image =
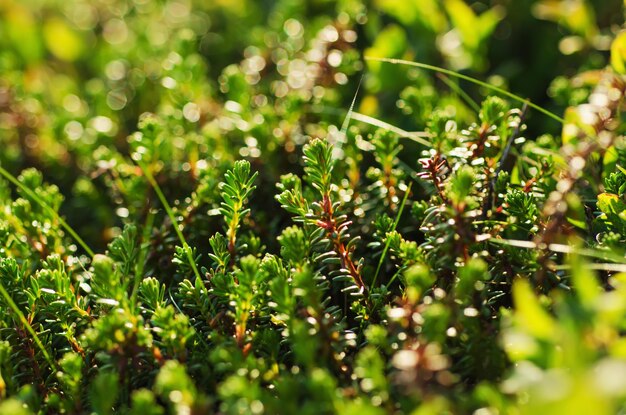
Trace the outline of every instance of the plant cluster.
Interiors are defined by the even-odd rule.
[[[92,1],[0,3],[0,333],[0,414],[413,414],[450,413],[496,414],[579,413],[610,414],[626,412],[626,145],[622,112],[626,90],[626,39],[621,2],[564,1],[338,1],[223,2],[114,0]],[[520,63],[497,40],[514,44],[521,36],[512,25],[527,21],[560,52],[533,52],[548,68],[531,80],[516,75]],[[506,91],[509,87],[529,93],[530,100]],[[547,65],[562,58],[566,68]]]

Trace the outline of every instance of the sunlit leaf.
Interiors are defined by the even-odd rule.
[[[598,200],[597,205],[600,210],[604,213],[620,214],[622,212],[626,209],[626,204],[620,199],[618,195],[610,193],[602,193],[598,195]]]
[[[4,21],[0,20],[6,25],[7,33],[10,38],[12,43],[27,62],[33,62],[37,61],[41,58],[43,50],[40,38],[39,28],[36,20],[29,10],[16,4],[12,4],[6,13]]]
[[[444,4],[454,26],[460,33],[465,45],[471,49],[475,49],[478,47],[480,40],[479,33],[477,29],[478,25],[478,20],[476,15],[472,9],[462,0],[445,0]]]
[[[583,304],[590,307],[598,297],[601,291],[596,277],[591,269],[587,265],[581,256],[575,255],[571,255],[569,261],[571,265],[572,275],[572,281],[578,297]]]
[[[552,339],[555,333],[556,324],[552,317],[543,309],[527,280],[519,279],[513,284],[513,297],[516,310],[515,315],[515,319],[521,327],[525,328],[530,334],[540,339],[548,340]]]
[[[398,25],[389,25],[378,35],[373,46],[367,49],[365,54],[368,56],[383,58],[394,57],[401,57],[406,52],[407,42],[405,31]],[[378,71],[383,63],[380,62],[372,61],[368,61],[368,65],[372,71]]]
[[[578,141],[581,136],[592,136],[594,133],[594,127],[589,123],[585,122],[585,114],[580,111],[578,107],[570,107],[566,109],[564,118],[565,120],[562,130],[562,140],[564,144],[574,143]]]
[[[85,48],[82,37],[64,21],[58,18],[52,18],[44,23],[43,30],[46,45],[50,51],[59,59],[69,61],[73,61],[79,58],[82,54]]]
[[[533,14],[540,19],[550,20],[561,24],[574,33],[582,36],[589,40],[591,40],[598,30],[595,21],[595,15],[594,10],[590,3],[584,0],[543,0],[536,3],[533,7]]]
[[[621,74],[626,74],[626,31],[621,31],[614,40],[611,46],[611,65],[615,71]]]
[[[404,24],[408,26],[419,24],[427,28],[434,33],[440,33],[445,27],[446,23],[446,19],[440,9],[438,1],[434,0],[377,0],[375,3],[378,8],[394,17]]]
[[[407,51],[408,46],[406,32],[402,27],[393,24],[386,27],[377,37],[372,47],[366,49],[365,55],[382,58],[387,57],[402,57]],[[377,75],[377,79],[372,79],[370,86],[376,93],[379,90],[400,85],[404,70],[401,68],[395,68],[388,65],[384,65],[380,62],[369,60],[367,64],[371,72]]]

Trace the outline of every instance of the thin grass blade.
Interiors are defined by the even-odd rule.
[[[529,100],[498,87],[472,77],[444,68],[419,62],[410,61],[399,59],[372,57],[373,56],[365,56],[365,60],[401,65],[412,66],[436,72],[464,80],[486,88],[524,104],[525,103],[530,107],[557,121],[562,124],[567,123],[563,118],[548,110],[538,105],[533,103]]]
[[[71,236],[85,251],[92,259],[95,253],[63,218],[51,207],[47,204],[32,191],[22,183],[14,176],[5,169],[0,166],[0,173],[10,182],[22,190],[37,203],[45,209],[49,211],[53,216]]]

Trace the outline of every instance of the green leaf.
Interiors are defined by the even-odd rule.
[[[610,59],[613,69],[617,72],[621,74],[626,74],[626,31],[623,31],[618,34],[614,40],[611,45],[611,55]]]
[[[454,26],[460,33],[464,44],[470,49],[474,50],[478,48],[480,41],[480,36],[477,16],[471,8],[462,0],[445,0],[444,3],[446,9]]]
[[[366,55],[374,57],[383,57],[387,58],[400,57],[406,52],[407,44],[406,34],[403,28],[397,25],[392,24],[387,26],[384,30],[379,33],[372,47],[368,48],[366,51]],[[369,64],[372,69],[376,69],[380,67],[379,62],[369,62]]]
[[[140,389],[133,392],[131,397],[132,403],[131,409],[128,415],[161,415],[164,413],[164,409],[160,406],[158,404],[154,395],[150,390],[144,389]]]
[[[16,399],[11,398],[0,402],[0,413],[4,414],[19,415],[31,415],[34,413],[29,410],[28,406],[23,403],[23,402]]]
[[[586,216],[583,205],[579,198],[576,194],[572,193],[568,193],[565,197],[568,208],[567,215],[567,221],[578,228],[583,230],[587,230],[587,225]]]
[[[596,277],[591,269],[581,256],[577,255],[570,255],[569,260],[572,272],[572,281],[578,297],[580,299],[581,303],[588,307],[593,305],[600,294],[601,290]]]
[[[626,204],[620,199],[618,195],[610,193],[602,193],[598,195],[597,207],[604,213],[607,214],[619,214],[626,210]]]
[[[594,126],[585,123],[582,116],[577,107],[568,107],[565,112],[564,121],[562,131],[562,140],[563,144],[577,143],[581,136],[594,136],[595,134]]]
[[[503,7],[496,6],[482,13],[478,18],[478,28],[480,32],[481,37],[481,41],[483,41],[489,37],[493,32],[496,28],[499,22],[503,20],[505,16],[505,12]]]
[[[412,301],[417,301],[422,294],[428,289],[431,288],[436,278],[431,274],[430,270],[427,266],[420,264],[412,266],[405,271],[404,275],[407,287],[406,290],[408,298]]]
[[[374,58],[402,58],[407,51],[408,46],[406,32],[401,26],[391,24],[384,28],[378,35],[373,45],[365,51],[365,55]],[[404,76],[401,68],[385,67],[381,62],[373,60],[368,60],[367,65],[372,74],[376,75],[376,78],[372,79],[373,85],[371,86],[374,90],[370,92],[378,92],[378,90],[400,85]]]
[[[465,301],[471,298],[475,291],[476,283],[480,281],[489,279],[488,267],[486,262],[479,258],[471,258],[465,266],[459,270],[459,278],[456,287],[457,298],[458,297],[460,301]]]
[[[592,41],[598,30],[593,6],[587,0],[571,0],[567,1],[551,0],[541,0],[533,5],[533,14],[538,18],[556,22],[564,26],[575,34],[582,36],[589,41]]]
[[[543,308],[539,302],[537,297],[533,292],[530,284],[527,280],[521,279],[517,279],[513,286],[513,297],[516,310],[515,313],[515,319],[517,323],[533,336],[540,339],[549,340],[553,338],[557,326],[554,320]]]
[[[473,170],[470,166],[465,165],[458,170],[450,180],[449,185],[449,198],[456,204],[463,202],[467,198],[474,188],[475,174]]]
[[[100,371],[95,378],[92,385],[90,394],[93,411],[100,415],[114,414],[114,406],[117,400],[119,380],[119,377],[116,373],[107,371]]]
[[[18,4],[20,2],[9,3],[8,10],[2,10],[6,13],[2,19],[2,23],[6,25],[6,32],[11,41],[11,43],[28,63],[34,63],[40,60],[43,54],[43,46],[41,40],[40,29],[36,18],[27,7]]]
[[[74,61],[81,57],[85,49],[83,38],[64,21],[58,18],[54,17],[44,23],[43,29],[44,39],[49,50],[59,59],[67,61]]]
[[[414,25],[419,24],[426,28],[433,33],[438,34],[445,29],[446,21],[445,15],[441,11],[438,0],[375,0],[376,7],[397,19],[400,22],[409,27]]]

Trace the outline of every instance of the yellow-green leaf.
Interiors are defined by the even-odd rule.
[[[562,134],[562,140],[563,144],[568,144],[577,142],[580,136],[592,136],[596,134],[593,126],[584,122],[584,118],[577,107],[570,107],[566,109],[564,116],[565,122],[563,125]]]
[[[615,170],[619,157],[619,155],[615,146],[611,146],[605,152],[603,160],[604,172],[611,172]]]
[[[407,51],[407,37],[403,28],[393,24],[386,27],[383,31],[379,33],[372,47],[368,48],[365,53],[365,56],[387,58],[402,58]],[[396,87],[401,81],[406,69],[396,65],[382,65],[381,62],[368,60],[367,65],[372,73],[379,76],[373,78],[373,82],[369,86],[371,92],[377,92],[381,89]]]
[[[406,43],[407,43],[405,31],[399,25],[388,25],[383,31],[379,33],[373,46],[367,49],[365,56],[387,58],[398,58],[402,56],[406,49]],[[381,66],[381,62],[371,61],[367,61],[368,65],[372,68]]]
[[[600,292],[600,287],[594,274],[586,262],[584,262],[582,257],[578,255],[571,255],[569,258],[569,262],[571,266],[572,278],[573,285],[580,300],[584,305],[589,306],[593,305]]]
[[[26,8],[16,5],[12,5],[7,11],[3,22],[6,26],[7,34],[12,44],[27,62],[35,62],[41,59],[43,47],[41,43],[39,30],[35,19],[31,12]]]
[[[626,74],[626,31],[621,31],[614,40],[611,46],[611,65],[615,71],[621,74]]]
[[[43,31],[46,45],[52,54],[61,60],[70,61],[74,61],[81,56],[85,48],[82,39],[79,34],[74,31],[66,22],[58,18],[52,18],[44,24]]]
[[[620,199],[618,195],[611,193],[602,193],[598,195],[597,207],[604,213],[620,214],[622,212],[626,209],[626,204],[622,201]]]
[[[586,216],[583,204],[582,203],[577,195],[573,193],[568,193],[565,197],[568,206],[567,217],[568,222],[577,227],[581,229],[586,230],[587,227]]]
[[[553,319],[542,307],[527,280],[519,279],[514,283],[513,290],[513,297],[516,309],[515,314],[515,319],[519,326],[524,329],[534,337],[545,340],[550,340],[553,336],[556,329],[556,325]]]
[[[474,50],[478,48],[480,41],[478,29],[478,20],[474,12],[466,3],[461,0],[446,0],[444,4],[452,22],[461,35],[464,45],[469,49]]]
[[[497,25],[505,16],[506,12],[504,7],[495,6],[483,13],[478,17],[478,28],[480,31],[481,41],[489,37],[493,32],[497,26]]]
[[[375,4],[379,9],[392,16],[405,25],[410,26],[418,24],[424,27],[432,32],[437,34],[444,30],[446,25],[446,19],[440,8],[438,0],[376,0]]]

